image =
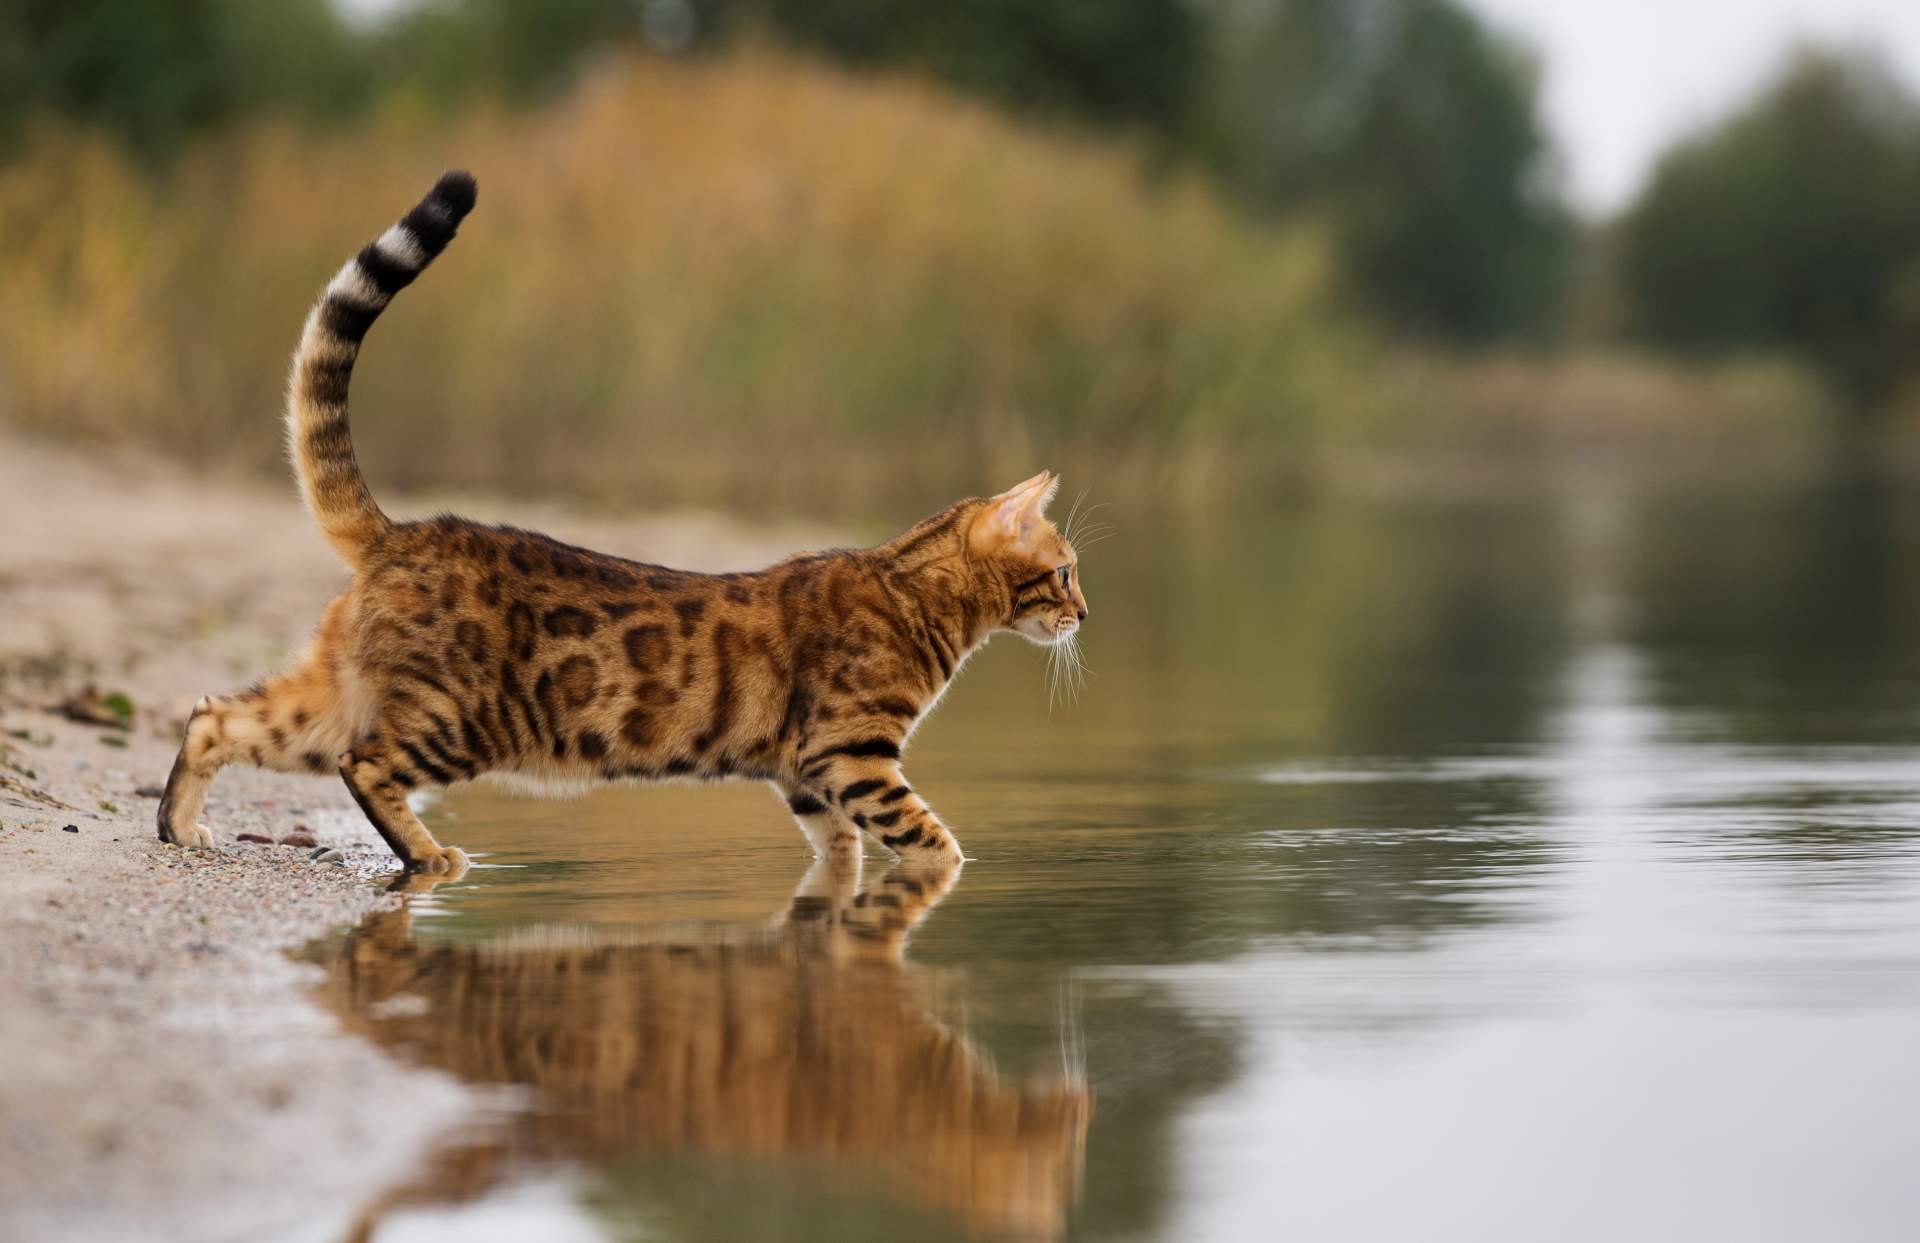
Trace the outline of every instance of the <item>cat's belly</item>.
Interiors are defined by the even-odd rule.
[[[494,770],[481,774],[477,780],[528,797],[551,799],[572,799],[582,796],[596,786],[610,784],[605,778],[586,772],[569,773],[555,770]]]
[[[768,780],[765,776],[755,773],[701,773],[611,772],[586,766],[549,761],[516,768],[494,769],[481,774],[476,780],[524,796],[547,799],[572,799],[580,797],[598,787],[655,784],[706,784],[726,780]]]

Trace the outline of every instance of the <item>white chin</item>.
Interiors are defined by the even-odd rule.
[[[1032,643],[1043,646],[1052,646],[1071,636],[1078,627],[1070,627],[1057,631],[1045,623],[1036,619],[1031,621],[1022,623],[1015,627],[1015,632]]]

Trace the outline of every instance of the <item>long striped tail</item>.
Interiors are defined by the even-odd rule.
[[[459,224],[474,206],[478,192],[473,177],[462,170],[445,173],[417,206],[340,269],[308,316],[293,364],[286,418],[289,447],[304,499],[328,541],[351,567],[358,568],[368,548],[391,524],[374,499],[356,460],[349,427],[348,394],[353,366],[367,330],[399,290],[411,283],[454,237]]]

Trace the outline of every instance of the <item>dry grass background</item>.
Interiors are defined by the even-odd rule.
[[[203,141],[163,174],[150,174],[84,134],[42,132],[23,158],[0,169],[0,421],[83,440],[144,442],[214,469],[279,470],[278,412],[287,358],[306,307],[341,260],[411,204],[444,166],[467,165],[480,177],[482,203],[453,250],[375,329],[355,381],[356,436],[375,486],[478,487],[628,503],[718,498],[745,505],[880,503],[1021,478],[1038,463],[1187,488],[1338,477],[1344,460],[1469,441],[1496,455],[1561,433],[1538,413],[1652,402],[1633,417],[1660,442],[1712,410],[1715,431],[1801,436],[1818,402],[1769,373],[1730,384],[1626,359],[1599,366],[1396,358],[1339,308],[1327,247],[1311,223],[1255,224],[1225,205],[1200,178],[1158,170],[1128,143],[1035,128],[911,79],[849,75],[761,49],[701,62],[610,60],[566,97],[534,110],[439,115],[397,104],[355,128],[321,131],[260,122]]]

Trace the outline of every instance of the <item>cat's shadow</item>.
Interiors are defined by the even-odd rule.
[[[411,905],[376,913],[324,953],[322,998],[350,1031],[471,1083],[529,1088],[531,1104],[480,1134],[458,1137],[366,1207],[349,1238],[368,1239],[381,1221],[408,1208],[473,1201],[525,1170],[570,1161],[604,1166],[663,1156],[791,1158],[959,1215],[967,1226],[1042,1238],[1059,1233],[1078,1189],[1092,1096],[1076,1077],[1018,1084],[1003,1077],[977,1049],[940,1018],[930,983],[903,956],[909,933],[951,889],[961,870],[953,864],[902,864],[862,879],[858,856],[817,861],[769,925],[655,925],[616,931],[534,928],[478,944],[416,938]],[[428,892],[437,880],[414,874],[395,883],[403,894]]]

